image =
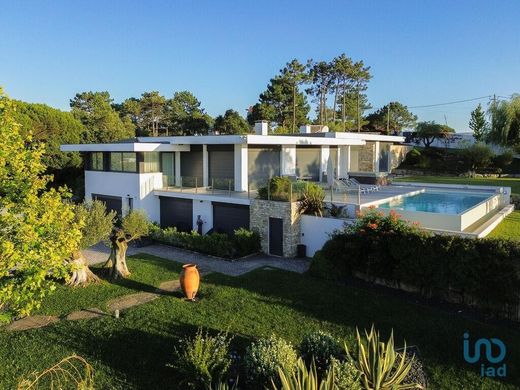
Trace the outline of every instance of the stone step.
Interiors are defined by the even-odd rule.
[[[11,324],[7,325],[5,329],[8,331],[21,331],[30,329],[34,329],[44,327],[56,322],[60,319],[56,316],[34,315],[36,316],[29,316],[13,322]]]

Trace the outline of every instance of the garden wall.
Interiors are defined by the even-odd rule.
[[[301,215],[301,243],[307,246],[307,256],[310,257],[314,256],[315,252],[321,249],[325,243],[330,239],[330,234],[339,229],[342,229],[346,223],[351,223],[351,220],[347,220],[338,218],[333,218],[319,217],[308,215]]]

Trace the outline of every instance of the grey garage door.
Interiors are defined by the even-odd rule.
[[[98,200],[104,203],[106,207],[107,211],[115,211],[120,218],[122,214],[122,198],[120,197],[112,196],[97,194],[92,194],[92,199],[94,200]]]
[[[160,197],[160,223],[162,228],[171,227],[175,227],[180,231],[190,232],[193,228],[193,204],[191,199],[186,199],[166,197]]]
[[[249,206],[213,202],[213,228],[215,232],[226,233],[232,235],[236,229],[241,228],[249,229]]]

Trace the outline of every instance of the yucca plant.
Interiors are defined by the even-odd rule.
[[[330,369],[321,381],[319,380],[316,367],[314,360],[311,363],[309,371],[303,361],[300,357],[297,362],[296,368],[293,372],[289,373],[278,367],[279,380],[282,385],[278,388],[273,380],[271,383],[274,390],[332,390],[336,389],[334,381],[334,371]]]
[[[397,390],[422,389],[422,386],[418,384],[402,384],[411,367],[414,359],[406,361],[406,341],[398,365],[396,362],[398,355],[394,348],[393,330],[387,343],[380,341],[379,334],[372,325],[370,332],[365,331],[366,343],[363,340],[358,330],[356,328],[358,350],[357,359],[354,359],[349,352],[348,347],[344,344],[347,354],[361,374],[361,382],[366,390]]]
[[[208,386],[207,389],[210,390],[236,390],[238,385],[238,377],[233,383],[232,385],[228,385],[230,384],[226,381],[219,381],[218,383],[213,386]]]

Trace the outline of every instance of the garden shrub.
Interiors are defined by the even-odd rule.
[[[291,190],[291,182],[290,178],[283,176],[275,176],[269,180],[268,185],[265,186],[258,189],[258,196],[260,199],[280,201],[289,201]]]
[[[510,315],[520,303],[520,243],[511,240],[493,239],[477,239],[446,235],[434,235],[402,220],[393,212],[387,216],[370,209],[360,215],[356,223],[340,232],[336,232],[316,255],[311,268],[317,277],[326,265],[332,266],[339,277],[354,275],[357,271],[370,278],[380,278],[392,281],[398,286],[406,285],[418,288],[421,294],[428,297],[435,296],[439,298],[454,297],[458,296],[461,303],[477,306],[488,310],[494,314]]]
[[[231,359],[229,353],[229,347],[231,339],[227,335],[223,333],[213,336],[199,329],[194,337],[186,337],[179,339],[177,344],[174,348],[174,358],[173,363],[168,365],[174,369],[185,387],[183,388],[200,389],[205,389],[216,383],[220,382],[229,369],[231,364]]]
[[[322,377],[329,368],[332,358],[336,358],[339,359],[343,353],[343,349],[335,338],[328,333],[321,331],[317,331],[305,335],[300,345],[300,352],[306,364],[309,365],[314,360],[319,377]]]
[[[240,257],[250,254],[259,252],[261,250],[260,243],[260,238],[258,233],[253,231],[248,230],[244,228],[241,228],[234,231],[234,239],[235,247]]]
[[[290,374],[295,368],[297,360],[297,355],[292,345],[286,341],[273,335],[269,338],[259,340],[251,344],[247,349],[244,361],[247,374],[247,379],[249,383],[250,387],[263,388],[271,385],[271,380],[278,381],[278,368]]]
[[[224,233],[215,233],[204,235],[199,235],[196,231],[186,232],[180,232],[174,227],[170,227],[163,229],[156,225],[152,225],[149,234],[153,240],[178,247],[220,257],[229,258],[240,257],[260,251],[260,240],[258,234],[242,228],[235,231],[235,234],[231,237]]]
[[[313,260],[309,267],[308,274],[322,279],[333,280],[337,279],[337,274],[331,262],[328,257],[324,255],[321,250],[315,253]]]
[[[362,387],[360,379],[360,373],[352,362],[348,359],[344,361],[341,361],[335,358],[331,358],[331,368],[334,373],[334,383],[337,389],[354,390],[362,390]]]

